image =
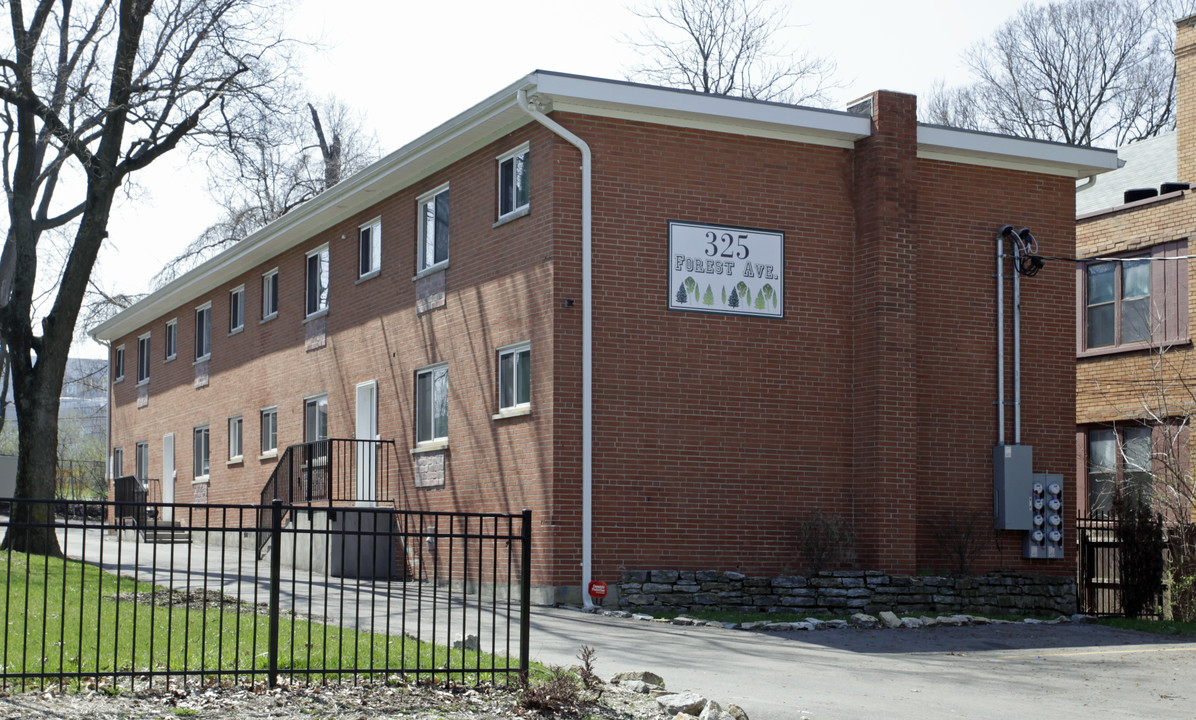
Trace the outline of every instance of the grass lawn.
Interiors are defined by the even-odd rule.
[[[185,597],[160,587],[107,573],[87,563],[0,551],[0,614],[6,625],[0,641],[0,665],[10,687],[16,674],[42,677],[64,673],[77,678],[97,676],[137,676],[148,672],[187,672],[235,679],[263,678],[266,673],[269,620],[263,609],[210,592]],[[279,619],[279,671],[285,677],[289,671],[318,670],[310,679],[357,674],[357,670],[388,674],[402,671],[414,677],[448,677],[468,684],[491,678],[486,670],[518,666],[515,660],[472,651],[452,650],[408,637],[345,629],[285,615]],[[444,668],[471,668],[446,674]],[[308,673],[295,673],[296,680],[309,677]],[[264,591],[256,601],[267,601]]]
[[[1196,637],[1196,622],[1184,622],[1160,620],[1148,620],[1128,618],[1101,618],[1098,623],[1105,626],[1142,631],[1158,634],[1177,636]]]

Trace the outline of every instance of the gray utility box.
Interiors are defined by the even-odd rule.
[[[1029,530],[1033,529],[1032,491],[1033,479],[1032,466],[1033,452],[1031,446],[1019,445],[998,445],[993,448],[994,470],[994,529],[1011,530]]]
[[[401,579],[394,569],[394,544],[395,532],[392,512],[371,508],[335,508],[330,511],[329,526],[331,541],[329,549],[329,574],[334,577],[385,579]]]

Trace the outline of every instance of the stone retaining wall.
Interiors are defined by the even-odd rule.
[[[889,611],[899,613],[1072,614],[1076,612],[1076,583],[1070,578],[998,572],[977,576],[953,577],[929,576],[893,576],[877,571],[838,571],[809,576],[754,578],[736,572],[655,570],[651,571],[624,571],[619,586],[618,604],[624,608],[664,608],[678,610],[718,609],[740,611],[785,611],[835,614]]]

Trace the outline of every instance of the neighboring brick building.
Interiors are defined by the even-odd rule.
[[[975,526],[986,541],[973,566],[1071,576],[1075,560],[1023,561],[1021,532],[992,532],[993,448],[998,438],[994,235],[1003,224],[1032,227],[1047,256],[1074,253],[1074,181],[1113,167],[1112,153],[916,124],[914,97],[879,91],[847,112],[822,111],[537,71],[338,185],[92,331],[125,357],[125,377],[112,383],[111,445],[127,454],[140,443],[150,475],[163,465],[165,435],[177,437],[175,499],[185,502],[255,502],[278,456],[257,439],[276,428],[276,449],[314,437],[378,436],[399,443],[400,479],[384,493],[402,507],[535,512],[534,580],[541,600],[575,596],[592,558],[592,577],[614,582],[624,569],[716,569],[762,576],[798,572],[807,566],[795,537],[798,521],[814,510],[844,517],[854,526],[860,567],[907,574],[951,567],[942,528]],[[1034,319],[1023,331],[1023,436],[1035,449],[1035,469],[1060,473],[1074,493],[1071,266],[1053,264],[1023,287],[1023,307]],[[592,466],[587,461],[586,323],[592,321]],[[592,301],[585,290],[586,235],[592,237]],[[587,165],[571,134],[593,154]]]
[[[1103,260],[1077,264],[1076,281],[1078,510],[1083,517],[1109,514],[1116,486],[1144,487],[1154,477],[1167,477],[1169,482],[1189,483],[1188,419],[1196,408],[1196,360],[1189,332],[1192,236],[1196,230],[1196,196],[1188,188],[1196,179],[1196,16],[1177,21],[1177,130],[1120,149],[1124,167],[1081,185],[1077,192],[1077,257]],[[1165,491],[1164,482],[1157,496],[1170,512],[1181,512],[1193,496],[1189,485],[1186,498]]]

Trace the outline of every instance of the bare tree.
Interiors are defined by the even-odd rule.
[[[212,195],[223,210],[221,217],[206,229],[154,277],[153,286],[161,287],[233,244],[373,162],[379,155],[377,137],[365,130],[363,118],[332,96],[318,103],[302,100],[257,116],[250,128],[228,138],[215,158],[209,183]]]
[[[629,71],[629,79],[706,93],[794,103],[825,102],[825,93],[837,86],[831,80],[836,67],[832,61],[806,53],[794,54],[778,43],[777,32],[785,27],[785,5],[766,0],[652,0],[632,11],[647,22],[640,36],[626,41],[643,54],[643,62]]]
[[[963,56],[975,82],[955,88],[935,87],[921,116],[928,122],[1082,145],[1100,144],[1118,146],[1159,133],[1175,126],[1175,75],[1172,49],[1175,19],[1193,10],[1192,0],[1063,0],[1040,6],[1027,3],[988,39],[973,46]]]
[[[276,31],[276,21],[287,14],[278,4],[249,0],[32,0],[8,2],[10,35],[0,40],[0,135],[9,224],[0,264],[0,332],[10,357],[15,403],[19,420],[17,498],[44,499],[53,497],[57,465],[59,399],[76,323],[119,187],[186,139],[219,138],[243,122],[249,109],[272,105],[269,92],[284,77],[287,43]],[[49,503],[16,503],[4,548],[44,554],[60,554]],[[72,241],[47,310],[35,329],[40,239],[45,232],[60,227],[72,227]]]

